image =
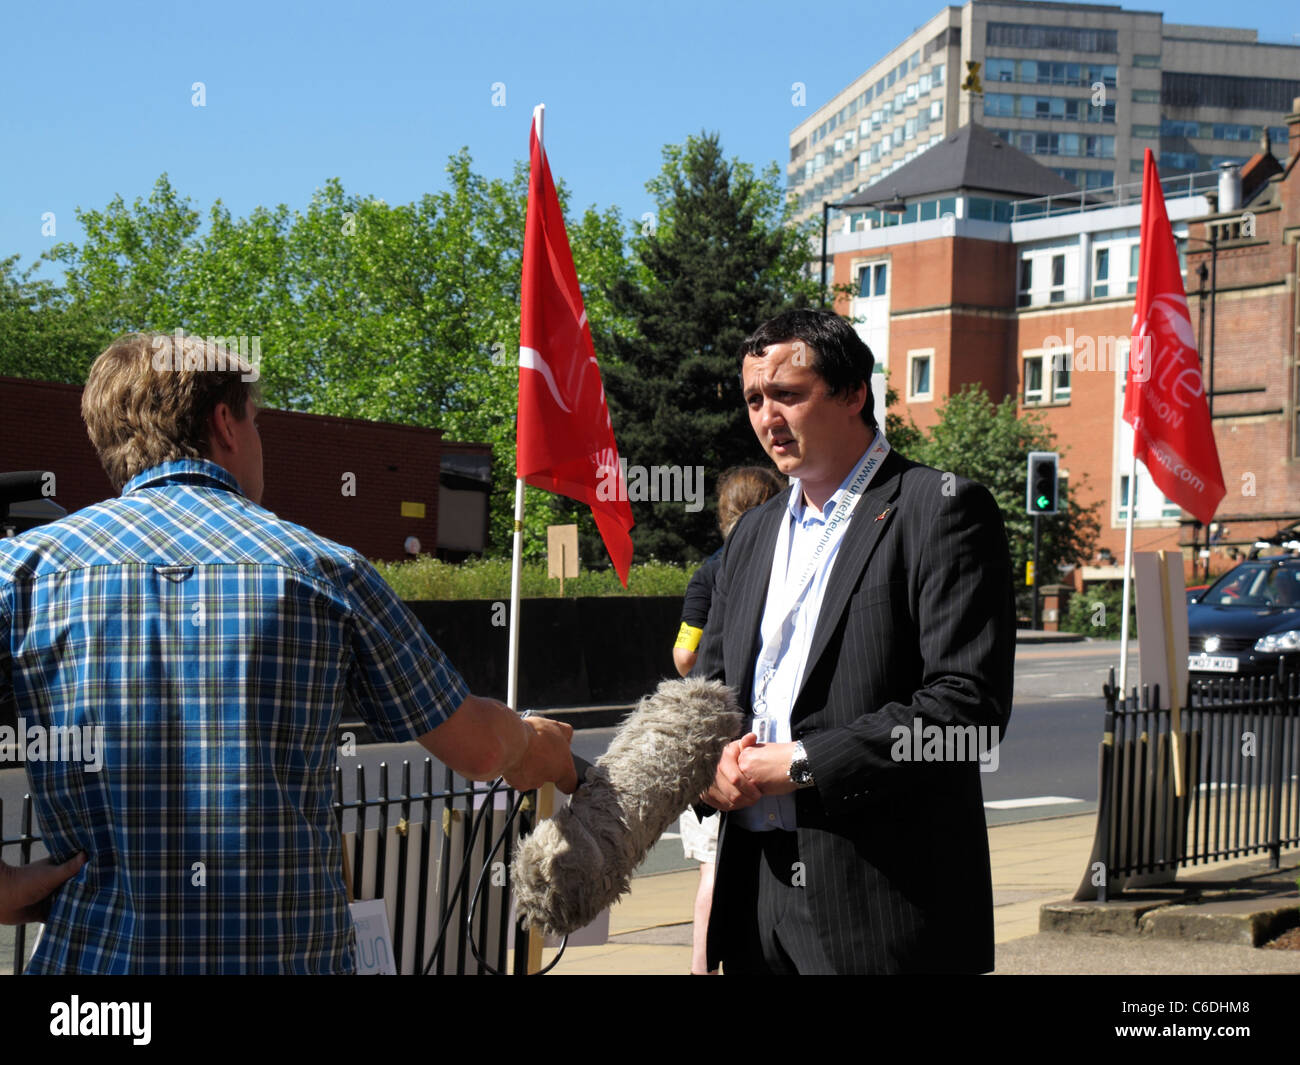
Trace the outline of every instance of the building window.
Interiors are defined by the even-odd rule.
[[[1105,298],[1109,292],[1109,248],[1100,248],[1095,250],[1094,263],[1093,290],[1092,294],[1094,298]]]
[[[1031,302],[1032,276],[1033,261],[1029,258],[1023,258],[1020,263],[1020,268],[1018,306],[1029,306]]]
[[[888,292],[888,261],[883,261],[865,264],[860,268],[858,276],[858,297],[886,296]]]
[[[1065,302],[1065,258],[1064,254],[1053,255],[1051,262],[1051,278],[1050,303]]]
[[[990,58],[986,60],[984,81],[989,82],[997,81],[1004,82],[1016,81],[1016,60],[994,58]]]
[[[1042,357],[1026,357],[1024,365],[1024,394],[1023,401],[1025,405],[1043,404]]]
[[[1049,361],[1052,371],[1052,402],[1069,402],[1071,387],[1071,353],[1067,351],[1056,351],[1049,356]]]
[[[1159,104],[1161,101],[1161,94],[1160,90],[1148,90],[1136,89],[1132,91],[1132,101],[1138,103],[1152,103]]]
[[[986,116],[995,117],[1010,117],[1014,115],[1014,108],[1015,98],[1012,94],[986,93],[984,100],[984,111]]]
[[[942,118],[943,110],[943,100],[936,100],[930,104],[930,116],[931,120],[938,120]]]
[[[1100,53],[1118,53],[1117,30],[1016,23],[988,22],[986,26],[986,47],[1003,47]]]
[[[1161,76],[1161,102],[1169,107],[1220,108],[1230,110],[1259,110],[1281,114],[1289,112],[1294,97],[1300,94],[1300,80],[1192,73],[1165,72]]]
[[[1149,139],[1158,138],[1161,132],[1160,127],[1152,125],[1133,125],[1131,128],[1131,133],[1134,138]]]
[[[1158,69],[1161,64],[1161,55],[1153,55],[1135,54],[1133,57],[1133,65],[1139,68]]]
[[[1069,403],[1072,353],[1067,348],[1026,352],[1024,358],[1024,381],[1023,402],[1025,406]]]
[[[932,71],[933,82],[936,87],[944,84],[944,64],[936,64]]]
[[[908,380],[907,401],[912,402],[933,400],[932,376],[934,348],[911,351],[908,354]]]
[[[1120,480],[1120,486],[1117,515],[1119,521],[1127,521],[1131,483],[1129,475],[1121,475]]]
[[[1139,260],[1140,244],[1136,243],[1130,247],[1129,276],[1126,292],[1131,295],[1136,293],[1139,267]]]

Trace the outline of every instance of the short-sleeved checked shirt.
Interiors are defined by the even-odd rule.
[[[30,785],[46,845],[60,861],[84,849],[90,860],[60,891],[28,973],[344,973],[353,971],[353,932],[342,879],[339,832],[331,807],[338,727],[344,706],[353,704],[377,736],[389,742],[411,739],[440,725],[468,694],[467,687],[409,611],[360,555],[273,515],[243,497],[230,473],[206,460],[180,460],[146,471],[128,482],[122,495],[10,540],[0,540],[0,705],[11,695],[26,729],[63,727],[62,760],[27,760]],[[90,758],[96,726],[103,726],[98,771]],[[80,728],[80,762],[68,737]]]

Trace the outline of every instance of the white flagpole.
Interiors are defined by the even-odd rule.
[[[517,711],[518,677],[519,620],[521,587],[522,537],[524,505],[524,481],[516,477],[516,489],[513,534],[512,570],[508,644],[508,681],[507,704]]]
[[[518,710],[518,655],[519,649],[523,519],[525,490],[524,481],[517,476],[513,530],[511,589],[508,638],[508,670],[507,703],[512,709]],[[539,146],[543,146],[543,125],[545,104],[539,104],[534,108],[533,121],[536,127]]]
[[[1121,647],[1119,685],[1121,704],[1127,693],[1128,641],[1129,637],[1129,610],[1131,599],[1131,576],[1133,565],[1133,529],[1137,490],[1137,465],[1136,448],[1133,450],[1130,467],[1125,549],[1124,553],[1121,631]]]

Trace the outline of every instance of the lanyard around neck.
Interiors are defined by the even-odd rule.
[[[851,473],[849,483],[822,531],[821,535],[797,582],[790,586],[782,578],[781,586],[791,587],[780,613],[780,624],[772,628],[759,654],[759,682],[753,702],[757,705],[765,696],[767,687],[774,672],[779,650],[787,638],[787,630],[792,628],[792,621],[815,575],[832,548],[844,534],[849,518],[872,478],[890,451],[890,446],[882,434],[878,433],[872,445]],[[786,526],[778,535],[772,578],[769,585],[769,596],[779,573],[784,578],[793,536],[787,519]]]

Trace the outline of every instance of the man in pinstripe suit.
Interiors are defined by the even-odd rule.
[[[928,761],[898,738],[936,725],[949,732],[974,726],[1000,736],[1010,713],[1014,646],[1012,580],[1004,524],[990,492],[972,482],[909,461],[890,450],[874,419],[869,382],[874,357],[847,322],[830,312],[786,311],[759,328],[741,347],[744,395],[756,435],[781,472],[795,479],[791,491],[746,514],[727,541],[696,674],[727,681],[753,716],[750,732],[726,749],[705,803],[725,812],[710,934],[710,962],[731,973],[985,972],[993,965],[992,892],[979,771],[972,754],[927,747]]]

